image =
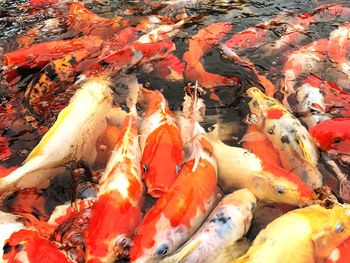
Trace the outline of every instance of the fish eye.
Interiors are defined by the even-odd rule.
[[[332,143],[338,144],[342,142],[342,139],[340,137],[336,137],[332,139]]]
[[[144,174],[147,174],[148,172],[148,164],[144,164],[143,167]]]
[[[11,250],[12,248],[10,244],[8,243],[6,243],[3,247],[3,254],[8,254]]]
[[[282,194],[281,195],[285,193],[285,187],[284,187],[280,185],[277,185],[275,186],[275,190],[278,194]]]
[[[337,223],[335,227],[335,231],[338,233],[340,233],[344,231],[344,224],[340,223]]]
[[[169,247],[167,246],[169,245],[163,244],[161,245],[157,248],[156,253],[158,256],[166,255],[168,251]]]

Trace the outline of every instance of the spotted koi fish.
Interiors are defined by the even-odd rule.
[[[225,263],[230,262],[235,258],[242,255],[248,249],[249,245],[239,240],[249,231],[251,221],[253,216],[253,210],[256,204],[256,198],[248,189],[241,189],[224,197],[223,199],[212,212],[204,223],[196,233],[173,255],[161,261],[161,263],[200,263],[198,262],[207,263],[211,262],[216,263]]]
[[[39,143],[31,152],[27,158],[21,166],[10,174],[4,177],[0,178],[0,191],[1,195],[23,188],[36,187],[43,187],[47,185],[51,178],[64,170],[63,165],[71,161],[85,160],[87,163],[92,164],[96,157],[96,151],[95,146],[97,138],[106,128],[106,122],[105,117],[111,107],[112,102],[111,91],[109,87],[109,81],[99,77],[99,79],[91,79],[82,86],[71,99],[69,105],[61,111],[55,123],[44,136]],[[67,130],[70,131],[67,135]],[[59,151],[56,150],[59,146]]]
[[[275,149],[278,153],[283,166],[287,170],[296,174],[297,175],[312,188],[316,188],[322,186],[322,176],[317,167],[319,153],[308,132],[304,126],[302,126],[298,119],[291,114],[285,107],[276,100],[263,94],[258,88],[251,88],[247,90],[247,95],[253,99],[249,103],[252,117],[256,117],[255,124],[261,132],[265,134],[272,143]]]
[[[189,147],[191,151],[188,160],[182,167],[177,177],[167,192],[163,194],[146,214],[138,228],[134,242],[134,246],[131,249],[131,262],[157,262],[164,257],[172,253],[189,238],[199,227],[203,222],[213,207],[216,199],[217,187],[217,182],[216,161],[212,153],[212,147],[207,138],[204,130],[195,119],[192,118],[192,127],[189,131],[186,126],[186,132],[191,134],[192,142]],[[192,110],[192,105],[198,103],[197,99],[193,100],[188,98],[185,102],[189,104],[186,108]],[[185,111],[186,118],[190,113]]]
[[[153,91],[141,88],[141,100],[145,104],[146,108],[145,116],[142,122],[140,130],[140,144],[142,152],[142,158],[141,162],[143,169],[143,175],[144,181],[147,187],[147,192],[155,198],[159,198],[164,193],[168,191],[171,185],[177,176],[183,161],[182,142],[179,128],[175,116],[170,110],[167,102],[161,93],[157,90]]]

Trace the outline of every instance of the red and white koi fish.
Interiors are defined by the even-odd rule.
[[[349,254],[350,248],[350,238],[348,238],[339,246],[331,252],[329,256],[326,258],[325,263],[346,263],[350,262],[350,252]]]
[[[204,129],[200,126],[195,115],[199,114],[192,111],[198,109],[198,105],[203,104],[201,100],[196,98],[193,100],[186,95],[184,106],[184,117],[191,126],[179,127],[186,129],[186,133],[190,134],[191,141],[188,146],[190,151],[190,155],[186,163],[182,167],[178,176],[173,183],[168,191],[161,196],[150,210],[149,209],[138,229],[131,252],[131,262],[158,262],[164,257],[172,253],[188,239],[196,231],[206,218],[213,207],[217,196],[217,174],[216,161],[212,153],[212,147],[206,136]]]
[[[141,177],[141,152],[139,144],[137,123],[136,100],[132,97],[130,112],[122,125],[120,137],[109,160],[105,171],[99,181],[99,189],[97,199],[92,208],[92,214],[89,223],[85,239],[86,251],[86,262],[112,262],[116,259],[129,256],[129,250],[131,246],[133,233],[135,229],[141,220],[144,188]],[[134,89],[138,89],[138,84],[135,79],[131,79],[130,86],[130,91],[134,93]]]
[[[316,197],[310,188],[297,176],[280,167],[278,164],[279,159],[272,160],[267,157],[261,158],[248,150],[238,147],[232,147],[225,144],[219,139],[218,132],[218,127],[208,134],[211,142],[218,165],[219,184],[227,194],[237,189],[245,188],[249,190],[260,200],[265,202],[280,203],[302,206],[312,203]]]
[[[92,65],[90,69],[80,75],[80,79],[82,80],[91,75],[98,75],[104,72],[110,74],[114,74],[122,70],[126,70],[136,65],[141,65],[149,62],[166,56],[175,49],[174,43],[170,41],[162,41],[160,42],[143,44],[139,43],[132,43],[124,48],[112,53],[108,56],[98,61],[98,63]]]
[[[210,50],[212,49],[215,44],[219,44],[221,40],[227,33],[231,31],[232,27],[231,23],[222,22],[218,22],[211,25],[198,31],[196,35],[192,36],[189,42],[189,46],[188,51],[184,52],[183,58],[186,63],[185,76],[188,80],[193,82],[198,81],[198,84],[208,89],[217,87],[218,86],[226,86],[236,84],[239,80],[235,77],[230,78],[215,74],[209,73],[205,70],[201,62],[201,58]]]
[[[346,74],[347,78],[350,78],[350,63],[348,58],[350,54],[350,23],[345,23],[337,29],[331,32],[329,39],[328,45],[327,49],[329,58],[339,67],[340,71]]]
[[[281,87],[281,90],[284,95],[283,104],[289,108],[288,97],[296,92],[296,86],[297,82],[300,78],[304,76],[308,76],[312,73],[317,75],[323,68],[324,63],[327,61],[327,49],[328,39],[320,39],[300,48],[297,50],[292,52],[289,56],[283,67],[284,81]]]
[[[209,263],[227,263],[240,256],[248,249],[249,245],[245,242],[239,242],[249,229],[253,215],[253,210],[257,201],[255,196],[248,189],[241,189],[224,197],[223,199],[212,212],[204,223],[196,233],[175,254],[161,261],[161,263]]]
[[[322,184],[322,176],[317,167],[319,153],[307,130],[292,113],[291,113],[281,104],[276,99],[267,96],[258,89],[256,88],[251,88],[247,90],[247,95],[253,99],[249,102],[249,106],[251,113],[255,118],[255,124],[260,131],[265,134],[272,143],[275,149],[279,154],[283,167],[297,175],[312,188],[319,188]]]
[[[146,107],[145,117],[142,122],[140,130],[140,144],[142,152],[142,158],[141,162],[143,169],[143,179],[147,187],[147,192],[155,198],[159,198],[164,193],[166,193],[177,176],[183,161],[182,142],[180,131],[174,114],[170,110],[167,102],[162,94],[156,90],[154,91],[141,88],[140,92],[141,101]]]
[[[0,192],[2,195],[19,189],[34,187],[38,188],[47,186],[51,178],[64,170],[64,165],[69,162],[74,161],[85,160],[89,165],[93,163],[97,155],[95,147],[96,141],[99,136],[105,129],[107,125],[106,120],[106,116],[112,105],[112,99],[109,81],[99,77],[99,79],[91,79],[82,86],[71,99],[69,105],[61,111],[55,123],[44,136],[36,147],[31,152],[27,158],[21,166],[10,174],[4,177],[0,178]]]
[[[40,236],[39,232],[35,230],[27,229],[22,229],[18,231],[13,233],[7,240],[3,248],[3,253],[2,262],[6,262],[11,263],[11,262],[22,263],[32,262],[41,263],[45,262],[62,263],[73,263],[67,257],[64,252],[60,251],[57,246],[46,239]]]

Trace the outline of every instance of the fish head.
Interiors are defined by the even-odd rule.
[[[254,178],[254,188],[258,190],[259,195],[257,195],[257,198],[270,202],[281,203],[300,206],[304,206],[312,203],[316,199],[316,195],[314,193],[300,178],[284,169],[276,165],[269,164],[271,165],[264,165],[262,173],[257,174]]]
[[[312,234],[311,238],[314,244],[315,252],[315,256],[318,258],[323,258],[329,255],[332,250],[337,247],[350,236],[350,204],[342,204],[337,203],[331,208],[324,208],[319,205],[316,206],[305,215],[309,221],[312,226]]]
[[[252,100],[248,103],[251,113],[251,114],[255,115],[259,119],[261,119],[269,116],[266,115],[270,115],[271,118],[275,118],[280,117],[280,113],[284,113],[285,109],[283,107],[282,108],[277,110],[282,110],[281,112],[277,112],[276,110],[272,111],[271,107],[278,107],[280,104],[277,100],[264,94],[262,91],[255,87],[254,87],[247,89],[246,93],[251,99]]]
[[[175,244],[177,239],[185,232],[182,226],[176,227],[172,227],[170,222],[164,214],[159,215],[154,209],[152,212],[147,214],[138,231],[137,235],[135,236],[134,243],[131,249],[130,256],[130,262],[141,263],[146,263],[159,262],[160,260],[174,252],[177,248]],[[157,218],[153,218],[153,211],[157,214]]]
[[[29,229],[22,229],[18,231],[13,233],[7,240],[3,248],[3,262],[35,262],[39,263],[44,262],[68,262],[66,257],[54,244],[47,240],[43,238],[39,235],[38,231]]]
[[[341,118],[335,119],[328,120],[316,125],[309,130],[310,134],[316,142],[317,146],[323,151],[327,152],[332,157],[347,165],[350,165],[350,118]]]

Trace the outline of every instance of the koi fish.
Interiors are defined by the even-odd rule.
[[[254,64],[247,59],[244,59],[239,56],[231,49],[227,46],[221,43],[220,48],[220,49],[225,58],[229,58],[243,66],[251,70],[258,80],[259,84],[261,84],[264,89],[265,89],[265,93],[269,96],[273,96],[277,90],[273,83],[264,76],[259,73],[256,68]]]
[[[249,106],[252,116],[256,117],[255,124],[261,132],[265,134],[272,143],[275,149],[278,153],[281,161],[284,168],[300,177],[306,184],[313,188],[319,188],[322,184],[322,175],[317,168],[319,153],[306,128],[302,126],[298,119],[292,114],[281,104],[276,100],[263,94],[258,88],[251,88],[247,90],[248,96],[253,99],[249,102]]]
[[[162,263],[199,262],[206,263],[204,262],[223,263],[230,262],[235,258],[242,255],[250,246],[245,243],[240,242],[240,239],[246,234],[249,229],[253,215],[253,210],[256,204],[256,198],[248,189],[241,189],[224,197],[222,201],[215,208],[201,227],[175,254],[161,261]]]
[[[95,50],[100,47],[101,42],[95,37],[81,37],[73,39],[65,40],[59,40],[50,42],[46,42],[40,43],[4,54],[3,59],[4,65],[11,68],[16,67],[32,68],[43,67],[48,63],[53,60],[60,58],[74,51],[79,50],[92,50],[91,54]]]
[[[123,27],[128,26],[129,22],[122,17],[118,16],[113,18],[107,18],[101,17],[92,12],[88,10],[82,2],[73,2],[69,4],[69,9],[67,17],[67,21],[70,30],[74,32],[75,35],[81,34],[98,36],[104,39],[108,38],[111,35],[116,33],[122,29]]]
[[[3,195],[18,189],[34,187],[38,188],[43,187],[48,183],[50,178],[65,169],[63,165],[71,161],[83,160],[90,164],[94,162],[96,155],[95,145],[98,137],[106,127],[106,122],[105,117],[111,107],[112,101],[111,92],[109,86],[110,82],[100,78],[87,81],[76,93],[71,99],[69,104],[66,108],[62,110],[54,124],[44,136],[36,147],[31,152],[27,158],[21,166],[13,172],[5,177],[0,178],[0,193]],[[59,144],[59,152],[57,149]]]
[[[63,19],[61,18],[52,18],[44,21],[37,26],[28,30],[17,38],[17,41],[20,48],[24,48],[29,46],[45,38],[50,37],[54,35],[62,34],[64,29],[63,26]]]
[[[170,53],[165,57],[161,60],[157,61],[154,61],[152,64],[154,68],[155,73],[159,76],[166,80],[171,82],[182,81],[184,80],[184,77],[185,63],[179,59],[179,58],[174,55]]]
[[[104,58],[100,60],[89,69],[80,76],[80,79],[84,79],[88,76],[101,74],[103,72],[116,74],[122,70],[126,70],[136,65],[144,64],[156,59],[159,59],[166,56],[175,49],[174,43],[170,41],[162,41],[162,42],[142,44],[140,43],[132,43],[124,48],[115,52]]]
[[[218,164],[219,185],[223,188],[224,192],[229,193],[236,189],[240,189],[245,188],[252,192],[258,199],[267,202],[282,203],[301,206],[312,203],[315,197],[312,191],[300,178],[275,164],[271,163],[265,163],[253,153],[242,148],[229,146],[220,141],[217,132],[218,127],[208,135],[214,151],[214,156],[216,157]]]
[[[198,229],[214,206],[217,195],[217,182],[216,161],[212,153],[212,147],[206,136],[204,129],[200,126],[195,117],[197,113],[192,111],[192,109],[197,109],[197,103],[203,104],[204,103],[196,98],[193,100],[187,95],[184,105],[184,119],[192,115],[190,129],[186,126],[186,132],[191,134],[191,144],[189,145],[190,155],[188,159],[181,168],[178,176],[170,187],[168,191],[159,198],[151,209],[147,212],[138,228],[130,254],[131,256],[131,262],[157,262],[166,256],[172,253],[188,239]],[[185,128],[180,126],[180,129]]]
[[[201,58],[210,50],[212,49],[214,45],[219,43],[222,38],[232,29],[231,23],[218,22],[211,25],[198,31],[196,35],[192,36],[189,42],[189,46],[188,51],[184,52],[183,58],[186,63],[185,76],[188,80],[193,82],[198,81],[198,84],[206,88],[213,88],[219,86],[226,86],[236,84],[239,80],[235,77],[230,78],[206,72],[201,62]]]
[[[332,156],[332,157],[341,161],[345,164],[350,165],[350,132],[349,128],[350,122],[350,118],[337,118],[335,119],[327,120],[313,127],[309,130],[311,135],[316,141],[318,146],[321,150],[326,152]]]
[[[331,252],[329,256],[326,258],[325,263],[346,263],[350,261],[349,248],[350,250],[350,238],[348,238],[339,246]]]
[[[140,130],[140,144],[142,152],[142,157],[141,164],[143,168],[143,179],[147,187],[147,191],[153,198],[158,198],[164,193],[168,191],[171,185],[177,176],[183,161],[182,142],[179,128],[175,116],[170,110],[167,102],[161,93],[157,90],[153,91],[142,88],[140,90],[141,101],[146,107],[145,117],[142,122]]]
[[[1,233],[0,240],[0,259],[2,259],[3,255],[3,249],[5,246],[6,241],[11,235],[13,233],[19,230],[24,228],[24,225],[18,221],[19,217],[19,216],[8,213],[7,213],[0,211],[0,228],[2,235]]]
[[[245,255],[233,261],[235,263],[243,263],[262,262],[262,259],[268,259],[270,263],[279,262],[293,263],[310,262],[318,262],[329,255],[332,250],[338,246],[350,236],[350,224],[349,205],[344,205],[336,204],[331,208],[327,209],[319,205],[315,205],[290,211],[273,221],[263,230],[257,236]]]
[[[86,262],[114,262],[114,260],[124,257],[128,257],[134,230],[141,221],[144,187],[142,182],[141,169],[141,152],[138,139],[136,100],[133,96],[133,92],[138,89],[138,84],[134,77],[129,83],[131,98],[135,101],[130,101],[128,105],[132,105],[129,114],[122,125],[120,137],[108,162],[104,173],[99,181],[99,189],[97,199],[92,208],[92,214],[89,222],[85,240],[86,248]]]
[[[322,89],[312,80],[316,77],[310,76],[303,82],[303,84],[296,89],[295,96],[296,103],[291,105],[291,108],[294,114],[298,117],[301,122],[305,124],[307,128],[309,128],[325,120],[330,119],[330,115],[326,113],[325,97]]]
[[[38,231],[26,229],[22,229],[18,231],[13,233],[7,240],[3,248],[3,255],[2,262],[19,262],[17,263],[36,262],[38,263],[43,262],[52,262],[57,263],[61,262],[65,263],[74,262],[67,258],[67,257],[63,252],[59,250],[57,246],[39,235]]]
[[[37,79],[33,80],[28,86],[25,92],[25,96],[28,103],[31,108],[36,114],[41,115],[45,115],[45,112],[49,106],[45,101],[51,101],[49,97],[55,97],[57,92],[64,84],[68,84],[73,83],[77,74],[78,74],[77,69],[78,65],[84,60],[93,55],[94,52],[98,52],[98,50],[102,43],[102,40],[98,39],[95,40],[96,46],[96,50],[83,50],[75,51],[61,58],[55,60],[46,65],[43,69],[39,75]]]
[[[350,76],[350,64],[348,60],[349,55],[350,43],[350,23],[345,23],[337,29],[331,32],[327,48],[329,58],[337,65],[341,72],[345,73],[348,79]]]
[[[290,107],[288,100],[288,97],[296,92],[296,85],[299,78],[303,76],[307,76],[312,73],[317,75],[322,69],[323,65],[327,60],[327,49],[328,39],[320,39],[313,42],[294,51],[289,55],[287,60],[284,65],[283,70],[284,79],[283,83],[281,87],[281,91],[284,95],[283,104],[288,107]]]

